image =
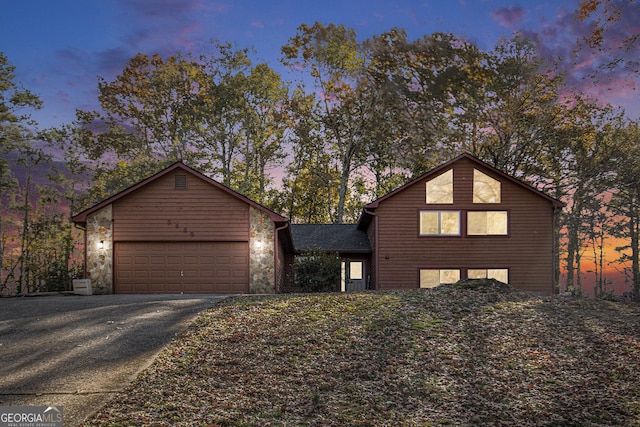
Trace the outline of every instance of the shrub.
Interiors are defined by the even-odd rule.
[[[297,288],[305,292],[335,292],[339,290],[340,280],[341,275],[340,272],[341,261],[337,254],[333,253],[327,253],[317,249],[308,252],[303,256],[297,257],[294,263],[294,282]]]

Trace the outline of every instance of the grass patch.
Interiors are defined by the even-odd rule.
[[[328,425],[396,426],[483,425],[543,425],[640,426],[640,309],[633,305],[559,297],[542,298],[489,282],[486,286],[452,285],[424,290],[312,295],[245,296],[228,299],[200,316],[183,335],[173,341],[127,390],[114,398],[87,425],[313,426]]]

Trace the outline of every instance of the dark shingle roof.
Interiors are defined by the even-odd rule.
[[[358,229],[356,224],[290,224],[294,245],[296,251],[303,251],[313,249],[320,249],[328,251],[343,252],[371,252],[371,247],[366,232]]]

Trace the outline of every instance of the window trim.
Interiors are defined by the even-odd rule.
[[[432,209],[419,209],[418,214],[418,237],[459,237],[463,236],[463,223],[462,218],[463,210]],[[422,233],[422,213],[424,212],[438,213],[438,227],[439,233],[435,234],[426,233]],[[442,226],[442,213],[458,213],[458,232],[455,234],[444,234],[441,232]]]

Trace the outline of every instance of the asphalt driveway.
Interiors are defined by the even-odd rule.
[[[211,307],[225,296],[209,295],[107,295],[99,296],[56,295],[34,297],[0,298],[0,406],[44,406],[63,405],[65,426],[78,426],[88,416],[95,412],[115,393],[121,390],[134,379],[137,374],[151,363],[157,354],[201,312]]]

